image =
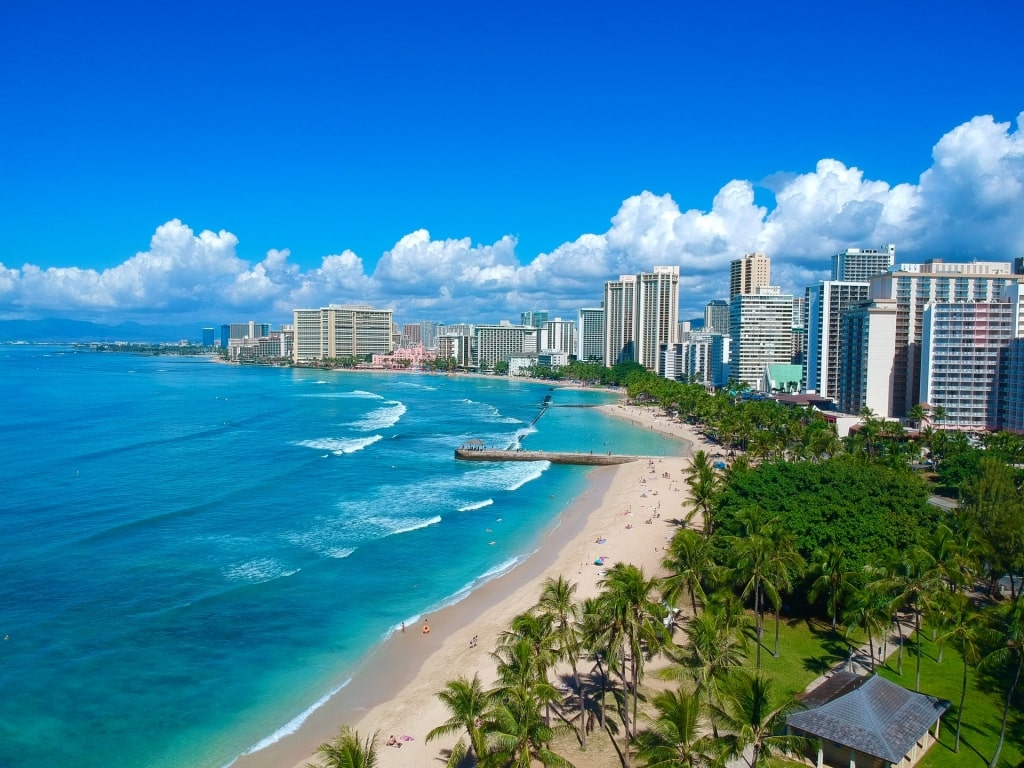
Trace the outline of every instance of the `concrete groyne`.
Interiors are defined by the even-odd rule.
[[[497,462],[502,461],[548,461],[555,464],[564,464],[598,466],[624,464],[647,457],[631,455],[559,452],[528,450],[507,450],[463,447],[455,449],[456,460]]]

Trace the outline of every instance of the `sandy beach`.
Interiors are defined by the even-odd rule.
[[[693,449],[711,449],[692,428],[656,415],[656,409],[622,405],[600,406],[606,414],[677,437],[689,444],[680,455],[590,470],[586,490],[563,509],[557,525],[546,534],[538,551],[513,571],[484,585],[459,603],[426,617],[431,633],[423,635],[421,623],[396,634],[360,666],[350,683],[308,718],[299,729],[266,748],[240,758],[235,764],[239,768],[289,768],[310,762],[318,744],[332,739],[341,725],[353,726],[363,738],[379,732],[380,764],[383,768],[419,767],[440,763],[458,737],[425,743],[425,734],[449,717],[435,695],[450,678],[478,674],[486,688],[495,680],[490,651],[513,617],[535,605],[544,579],[561,575],[578,584],[577,600],[596,595],[604,568],[620,561],[640,566],[649,575],[658,575],[666,544],[687,509],[684,476]],[[565,755],[580,768],[587,767],[586,753]],[[402,740],[401,749],[384,746],[391,734]],[[597,557],[603,557],[605,566],[595,565]]]

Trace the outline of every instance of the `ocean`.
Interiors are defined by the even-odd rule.
[[[401,625],[455,601],[524,560],[585,482],[585,469],[539,463],[466,463],[453,460],[453,449],[473,438],[502,448],[521,440],[524,448],[667,455],[680,445],[583,406],[615,400],[610,393],[561,389],[501,378],[229,366],[203,358],[102,353],[58,346],[2,345],[0,349],[0,431],[6,449],[0,478],[0,766],[10,768],[57,764],[88,768],[218,768],[295,730],[309,713],[345,684],[360,659]],[[547,394],[554,405],[537,418]]]

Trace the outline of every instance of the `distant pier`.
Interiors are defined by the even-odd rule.
[[[563,464],[599,466],[623,464],[650,457],[633,455],[560,452],[512,449],[508,450],[467,447],[455,448],[455,460],[496,462],[513,461],[548,461],[554,464]]]

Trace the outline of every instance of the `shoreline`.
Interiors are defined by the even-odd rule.
[[[494,665],[488,653],[514,616],[535,605],[544,579],[560,575],[577,584],[577,600],[597,594],[603,568],[593,563],[598,556],[641,566],[649,576],[659,572],[665,542],[675,531],[687,490],[681,474],[696,448],[709,448],[691,427],[659,417],[649,408],[619,404],[597,406],[605,415],[659,431],[683,442],[679,455],[588,470],[584,490],[567,504],[541,536],[536,549],[512,570],[487,582],[460,601],[428,616],[431,634],[422,635],[420,625],[392,634],[359,663],[348,683],[313,711],[296,729],[258,751],[239,756],[232,765],[237,768],[302,767],[312,760],[319,744],[333,739],[341,725],[351,725],[364,739],[379,731],[379,753],[382,768],[403,768],[430,764],[457,741],[457,736],[425,744],[425,733],[448,718],[447,712],[434,695],[454,676],[478,674],[486,688],[494,682]],[[384,748],[391,734],[410,737],[401,749]]]

